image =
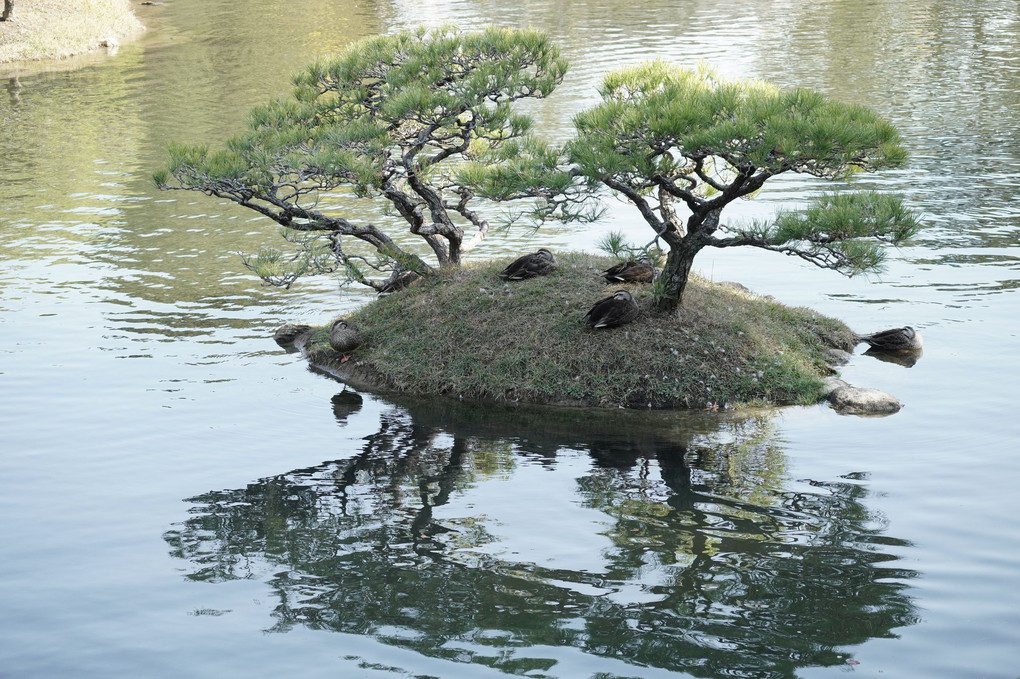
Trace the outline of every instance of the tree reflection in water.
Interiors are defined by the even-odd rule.
[[[243,489],[210,492],[192,499],[191,517],[165,535],[174,555],[193,563],[190,579],[213,582],[242,578],[264,579],[276,595],[274,632],[297,626],[365,635],[433,657],[479,663],[511,673],[556,676],[554,661],[537,647],[572,647],[588,654],[701,676],[792,677],[799,667],[844,663],[842,648],[886,635],[916,621],[905,583],[916,574],[897,565],[890,551],[906,544],[884,534],[881,522],[863,503],[868,490],[855,479],[811,483],[786,479],[781,443],[770,414],[748,417],[488,407],[450,403],[407,403],[385,407],[378,430],[349,456],[258,481]],[[608,530],[591,537],[610,540],[602,561],[582,570],[555,569],[494,553],[490,516],[434,516],[453,497],[512,474],[529,457],[552,470],[567,456],[588,455],[587,471],[576,480],[577,501],[605,516]],[[340,423],[361,409],[361,395],[346,390],[331,400]]]

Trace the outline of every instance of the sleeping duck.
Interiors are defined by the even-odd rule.
[[[294,344],[298,337],[310,331],[312,326],[304,324],[286,323],[275,331],[274,335],[274,339],[280,346],[288,347]]]
[[[537,252],[524,255],[517,259],[504,269],[499,275],[503,280],[510,281],[522,280],[548,274],[556,270],[557,263],[552,252],[542,247]]]
[[[858,342],[866,342],[874,349],[881,351],[894,352],[905,352],[921,350],[923,342],[921,335],[909,326],[892,329],[866,335],[857,335]]]
[[[336,319],[330,327],[330,346],[339,353],[346,354],[352,351],[360,345],[362,340],[360,332],[356,326],[344,319]]]
[[[651,261],[648,257],[643,257],[637,260],[631,259],[617,264],[608,269],[601,274],[607,283],[621,282],[628,283],[651,283],[654,277],[655,270]]]
[[[379,296],[384,296],[403,289],[420,279],[421,275],[413,271],[404,271],[398,274],[396,272],[383,284],[376,289]]]
[[[618,290],[612,296],[599,300],[585,315],[585,324],[595,329],[616,327],[634,321],[639,314],[639,308],[630,293],[625,290]]]

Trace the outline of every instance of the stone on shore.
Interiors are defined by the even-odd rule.
[[[875,389],[854,387],[839,380],[833,380],[829,383],[832,388],[827,397],[833,408],[844,414],[875,415],[884,415],[898,412],[902,406],[898,399],[888,393]]]
[[[302,324],[286,323],[277,329],[274,335],[274,339],[280,346],[288,347],[295,344],[295,343],[301,335],[306,335],[311,329],[310,325]]]

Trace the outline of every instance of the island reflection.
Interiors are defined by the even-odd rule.
[[[378,431],[338,459],[253,482],[247,488],[209,492],[193,498],[189,518],[165,534],[173,555],[192,563],[188,578],[211,583],[243,578],[266,580],[276,598],[271,631],[284,632],[295,626],[364,635],[433,657],[480,664],[515,674],[558,676],[547,647],[570,647],[591,655],[700,676],[793,677],[799,667],[845,664],[847,648],[917,621],[906,583],[917,574],[900,566],[888,552],[907,543],[884,534],[882,523],[864,504],[868,491],[857,479],[796,483],[786,478],[784,456],[774,417],[491,407],[441,401],[385,403]],[[502,544],[501,516],[473,510],[466,497],[507,493],[505,483],[526,469],[573,476],[571,504],[602,518],[571,525],[577,545],[598,545],[598,556],[579,568],[521,556]],[[362,396],[345,389],[328,404],[341,425],[361,409]],[[533,525],[536,540],[548,527]],[[549,514],[550,526],[564,518]]]

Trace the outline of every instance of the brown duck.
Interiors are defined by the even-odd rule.
[[[909,326],[892,329],[866,335],[857,335],[858,342],[866,342],[875,350],[890,352],[907,352],[921,350],[923,343],[921,335]]]
[[[505,268],[499,275],[503,280],[510,281],[522,280],[549,274],[556,270],[557,263],[552,252],[542,247],[536,252],[521,256]]]
[[[651,261],[648,257],[643,257],[637,260],[631,259],[612,266],[601,274],[607,283],[621,282],[626,283],[651,283],[654,277],[655,270]]]
[[[345,355],[352,351],[360,345],[362,341],[360,332],[356,326],[344,319],[337,319],[332,324],[330,328],[330,345],[333,350]]]
[[[599,300],[585,315],[585,324],[595,329],[616,327],[634,321],[639,314],[639,308],[630,293],[625,290],[617,290],[612,296]]]

